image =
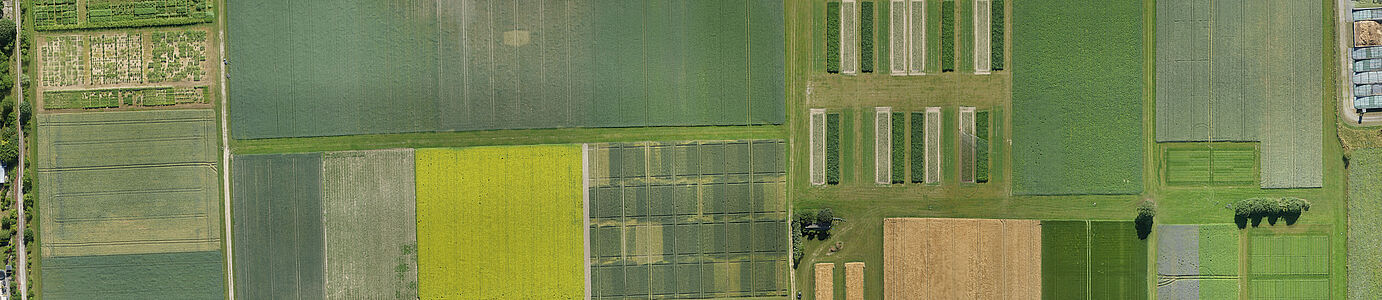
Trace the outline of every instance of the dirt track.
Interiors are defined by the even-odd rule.
[[[886,299],[948,299],[967,298],[990,299],[1029,299],[1040,298],[1041,291],[1040,262],[1040,221],[1031,220],[959,219],[921,218],[895,218],[884,220],[884,294]]]

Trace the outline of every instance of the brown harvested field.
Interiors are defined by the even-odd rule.
[[[865,262],[850,262],[845,264],[846,272],[846,300],[864,300],[864,274]]]
[[[833,299],[834,282],[833,275],[834,263],[819,263],[815,265],[815,299]]]
[[[1041,241],[1040,222],[1035,220],[961,219],[932,218],[892,218],[884,220],[884,294],[886,299],[945,299],[968,298],[993,299],[1033,299],[1041,297],[1040,259]]]

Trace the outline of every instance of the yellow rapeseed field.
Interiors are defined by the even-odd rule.
[[[582,160],[580,147],[573,145],[545,145],[541,146],[483,147],[456,149],[416,149],[417,223],[419,250],[419,294],[424,299],[584,299],[584,255],[582,193]]]

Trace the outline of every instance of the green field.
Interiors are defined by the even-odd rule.
[[[27,12],[33,15],[34,26],[39,30],[58,30],[92,28],[159,26],[189,24],[211,22],[215,20],[214,3],[210,0],[89,0],[85,1],[69,0],[36,0]]]
[[[776,124],[784,123],[784,57],[782,1],[765,0],[667,1],[573,1],[568,3],[532,1],[415,1],[404,4],[375,1],[353,0],[346,3],[290,1],[270,3],[228,2],[230,75],[230,93],[243,100],[230,105],[232,135],[239,139],[415,132],[534,128]],[[341,24],[375,24],[345,31]]]
[[[1217,143],[1211,144],[1189,143],[1164,144],[1162,153],[1164,164],[1162,176],[1166,184],[1174,186],[1253,186],[1257,185],[1258,166],[1257,145],[1247,143]]]
[[[1013,193],[1024,195],[1083,194],[1135,194],[1143,191],[1142,103],[1143,93],[1143,14],[1141,2],[1123,1],[1098,5],[1053,0],[1015,1],[1013,18],[1012,97]]]
[[[1237,276],[1239,272],[1239,233],[1235,225],[1228,224],[1199,225],[1199,274],[1206,275],[1230,275]]]
[[[841,143],[841,113],[828,113],[826,117],[826,182],[833,185],[841,183],[841,156],[843,155],[840,147]]]
[[[426,299],[454,298],[465,299],[574,299],[584,296],[585,271],[583,253],[582,160],[580,147],[572,145],[541,145],[537,146],[483,147],[452,149],[420,149],[415,152],[416,175],[419,297]]]
[[[241,299],[299,298],[321,298],[324,294],[324,249],[321,192],[322,159],[319,153],[296,154],[236,155],[233,159],[232,203],[234,222],[234,248],[235,296]]]
[[[1248,273],[1249,277],[1248,292],[1251,299],[1329,299],[1331,290],[1329,276],[1332,268],[1330,256],[1330,237],[1313,231],[1294,230],[1277,232],[1253,230],[1249,236],[1247,247],[1248,251]]]
[[[1236,279],[1204,279],[1198,280],[1199,288],[1199,299],[1238,299],[1239,295],[1239,281]]]
[[[68,257],[52,257],[43,259],[42,296],[48,299],[225,299],[225,286],[223,253],[219,251],[151,254],[134,254]]]
[[[214,116],[210,110],[181,110],[39,115],[35,160],[40,213],[36,220],[41,223],[42,255],[46,257],[212,251],[221,249],[220,187],[215,166],[217,161]]]
[[[1382,176],[1382,149],[1375,148],[1356,151],[1352,154],[1348,171],[1349,176],[1347,245],[1348,261],[1348,291],[1351,299],[1363,299],[1382,292],[1382,221],[1376,217],[1382,215]]]
[[[322,159],[322,214],[325,248],[325,285],[326,297],[332,299],[416,299],[418,295],[417,269],[416,208],[413,149],[340,152],[325,153]]]
[[[1052,299],[1128,299],[1147,298],[1147,243],[1137,238],[1132,222],[1093,221],[1042,221],[1042,288],[1043,298]]]
[[[592,295],[595,299],[681,297],[751,297],[786,296],[788,292],[786,235],[785,144],[780,140],[748,141],[599,144],[590,149],[590,230],[592,270]]]

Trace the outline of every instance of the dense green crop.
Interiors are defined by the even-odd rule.
[[[84,23],[79,20],[76,0],[39,0],[30,12],[35,15],[35,25],[38,30],[60,30],[94,28],[141,27],[191,24],[211,22],[215,20],[214,6],[207,0],[86,0],[86,19]]]
[[[841,41],[840,34],[840,2],[827,2],[826,15],[826,70],[830,73],[838,73],[840,68],[840,45]]]
[[[978,111],[975,115],[975,160],[975,182],[981,183],[989,181],[989,156],[990,152],[989,119],[990,115],[989,111]]]
[[[106,108],[168,106],[182,104],[208,103],[206,89],[205,87],[143,87],[139,88],[123,88],[91,90],[57,91],[44,91],[44,109],[97,109]]]
[[[826,159],[827,163],[826,170],[827,184],[838,184],[840,179],[840,140],[840,113],[827,114],[826,151]]]
[[[991,3],[991,36],[990,45],[992,58],[990,64],[992,70],[1003,70],[1004,68],[1005,16],[1004,0],[993,0]]]
[[[221,251],[171,253],[84,256],[70,257],[44,257],[42,265],[42,295],[49,299],[225,299],[224,259]]]
[[[295,154],[238,155],[233,158],[232,205],[234,211],[234,248],[235,294],[248,299],[321,298],[324,293],[324,279],[325,249],[321,192],[322,153],[301,153]],[[283,276],[278,274],[293,274],[293,276]],[[277,288],[263,288],[270,285]]]
[[[1348,288],[1350,296],[1364,295],[1356,298],[1367,298],[1382,292],[1382,219],[1377,218],[1382,214],[1382,188],[1382,149],[1375,148],[1355,151],[1350,157],[1348,172],[1348,223],[1347,234]]]
[[[868,1],[860,2],[860,19],[859,23],[860,27],[860,53],[861,57],[860,62],[860,72],[865,73],[873,73],[875,65],[875,57],[874,48],[875,38],[874,34],[875,30],[874,17],[875,15],[874,2]]]
[[[893,112],[891,119],[891,170],[891,182],[895,184],[905,183],[906,179],[905,169],[906,165],[905,158],[907,146],[905,139],[906,135],[906,113],[898,112]]]
[[[953,0],[947,0],[942,3],[941,18],[941,64],[943,72],[953,72],[955,69],[955,41],[956,37],[955,10],[955,4]]]
[[[916,183],[923,183],[925,180],[925,122],[925,113],[920,112],[911,113],[910,124],[911,139],[910,143],[911,155],[911,182]]]

